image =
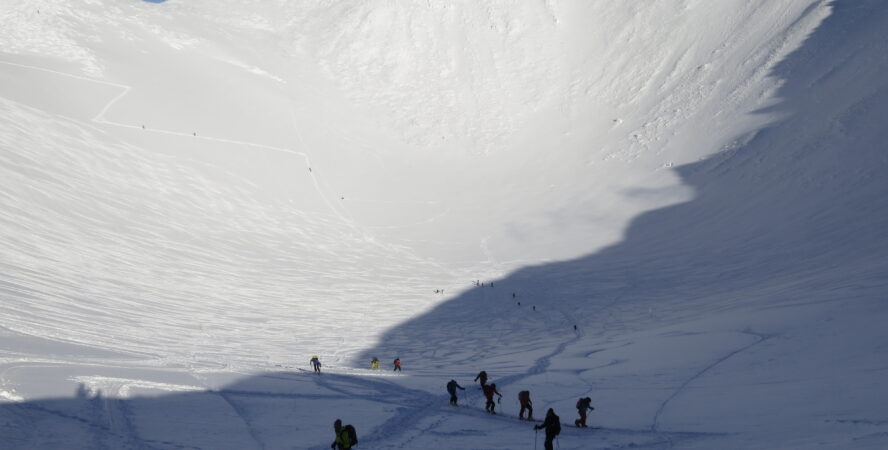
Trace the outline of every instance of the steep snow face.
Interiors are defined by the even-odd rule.
[[[357,4],[205,2],[108,4],[100,1],[81,4],[23,2],[4,7],[3,60],[4,230],[11,300],[3,305],[14,330],[97,344],[108,330],[126,347],[179,360],[223,353],[228,341],[272,343],[260,354],[287,355],[297,308],[320,325],[304,327],[300,342],[337,342],[342,327],[326,327],[356,313],[372,324],[342,352],[362,348],[380,331],[440,300],[415,301],[416,296],[436,288],[461,289],[467,279],[488,278],[515,267],[555,257],[582,255],[620,238],[623,224],[640,211],[691,198],[669,167],[713,152],[753,122],[744,115],[765,100],[771,85],[766,70],[821,20],[827,8],[804,9],[796,1],[712,6],[670,1],[631,6],[600,2],[495,4],[362,2]],[[178,311],[184,322],[217,318],[196,328],[170,321],[162,311]],[[72,303],[79,309],[76,326],[59,326]],[[246,306],[264,326],[240,325]],[[248,350],[232,359],[254,360],[256,354]]]
[[[4,2],[0,7],[0,243],[0,398],[24,404],[0,409],[7,446],[59,448],[160,446],[292,448],[292,423],[302,425],[304,447],[320,446],[345,404],[362,414],[362,441],[375,448],[417,445],[429,448],[515,448],[528,445],[519,424],[490,425],[473,411],[436,410],[443,374],[464,380],[481,368],[488,368],[504,390],[532,389],[540,412],[552,405],[568,421],[575,397],[593,394],[606,426],[596,444],[612,446],[745,447],[884,446],[884,301],[886,289],[885,132],[876,118],[885,116],[885,8],[875,1],[724,0],[476,2],[169,1],[158,4],[96,0],[85,2]],[[328,369],[356,375],[324,381],[293,375],[258,377],[224,390],[235,374],[292,368],[319,353]],[[373,355],[387,361],[398,354],[412,375],[391,383],[369,380],[353,367]],[[115,397],[215,389],[205,393],[126,403],[99,397],[39,404],[34,398],[72,395],[77,384]],[[564,448],[589,448],[589,437],[568,430],[561,441]],[[847,405],[837,414],[827,400]]]

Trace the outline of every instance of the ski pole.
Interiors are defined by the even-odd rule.
[[[535,429],[535,441],[534,450],[538,449],[537,448],[538,435],[538,431],[539,430]]]

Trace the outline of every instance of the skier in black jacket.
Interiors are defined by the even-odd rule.
[[[456,381],[452,379],[448,382],[446,386],[447,390],[450,395],[450,404],[453,406],[457,406],[458,399],[456,393],[456,389],[465,390],[464,388],[459,385]]]
[[[486,372],[482,370],[475,378],[474,381],[480,381],[481,388],[483,389],[484,385],[485,386],[488,379],[488,376]]]
[[[551,407],[547,412],[545,419],[543,423],[534,427],[534,430],[545,429],[546,439],[544,445],[545,450],[553,450],[553,441],[560,432],[561,430],[560,419],[554,412],[554,411]]]

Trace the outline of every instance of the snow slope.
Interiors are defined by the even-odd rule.
[[[558,443],[564,448],[882,448],[888,445],[885,320],[888,265],[885,137],[888,10],[878,1],[691,1],[399,2],[169,1],[157,4],[100,0],[89,2],[4,2],[0,7],[0,307],[0,442],[4,448],[326,448],[335,417],[356,425],[365,448],[530,448],[531,427],[514,419],[517,391],[530,388],[538,418],[551,406],[570,425],[576,397],[592,396],[597,430],[565,429]],[[485,368],[503,392],[506,415],[488,416],[471,378]],[[458,409],[447,405],[442,386],[452,377],[468,388]],[[303,371],[311,354],[320,354],[327,373],[319,377]],[[399,355],[406,373],[394,377],[385,365]],[[371,356],[381,357],[385,372],[364,370]]]

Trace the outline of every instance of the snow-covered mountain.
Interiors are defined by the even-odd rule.
[[[888,132],[882,124],[888,110],[888,8],[877,0],[723,0],[461,2],[455,1],[128,1],[0,1],[0,400],[0,448],[326,448],[336,417],[357,425],[362,448],[530,448],[531,426],[514,419],[517,391],[530,389],[538,418],[551,406],[566,426],[558,441],[562,448],[883,448],[887,445],[888,295]],[[498,385],[507,416],[489,417],[471,378],[484,368]],[[575,400],[592,396],[594,430],[573,429]],[[468,388],[459,409],[447,405],[443,385],[452,377]],[[312,354],[324,361],[324,376],[303,373]],[[385,377],[395,356],[404,362],[404,375]],[[383,360],[384,373],[364,370],[373,355]]]

